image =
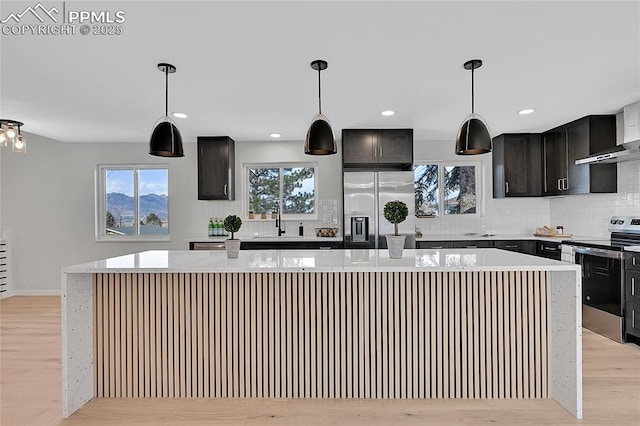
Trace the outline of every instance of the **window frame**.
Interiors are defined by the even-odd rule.
[[[414,171],[416,166],[425,165],[436,165],[438,168],[438,195],[439,199],[438,210],[438,215],[428,219],[457,218],[475,218],[484,216],[484,203],[482,179],[483,179],[482,168],[482,162],[470,160],[416,160],[414,163]],[[444,171],[446,167],[463,167],[466,166],[475,166],[476,202],[476,212],[463,214],[444,214],[444,200],[445,195],[443,183],[444,181]],[[416,209],[416,218],[421,219],[423,217],[418,217]]]
[[[146,170],[163,169],[167,171],[167,191],[170,195],[169,184],[169,164],[97,164],[95,172],[95,206],[96,210],[95,219],[95,241],[120,242],[131,241],[135,242],[152,241],[170,241],[170,199],[167,200],[167,234],[146,234],[124,235],[110,235],[106,233],[106,174],[107,170],[133,170],[134,182],[134,223],[139,223],[139,192],[138,170]]]
[[[314,213],[306,214],[289,214],[281,212],[282,220],[293,221],[317,221],[319,217],[318,210],[319,206],[318,189],[318,163],[312,162],[278,162],[274,163],[243,163],[243,207],[244,217],[248,217],[249,211],[249,169],[256,168],[278,168],[280,181],[279,188],[279,201],[281,210],[283,205],[283,188],[282,181],[284,168],[312,168],[314,173]],[[260,219],[258,216],[256,220]]]

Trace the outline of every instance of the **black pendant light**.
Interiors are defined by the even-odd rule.
[[[472,113],[464,121],[460,127],[457,134],[455,151],[457,155],[471,155],[482,154],[491,152],[492,141],[485,120],[479,115],[474,113],[474,70],[482,66],[482,60],[478,59],[473,59],[464,63],[464,69],[471,70],[472,78],[472,103]]]
[[[320,75],[321,71],[327,69],[328,63],[323,60],[314,60],[311,64],[311,68],[318,71],[319,114],[315,116],[309,128],[305,142],[305,154],[312,155],[329,155],[338,153],[332,129],[326,117],[322,114],[321,107],[321,82]]]
[[[178,129],[174,123],[168,115],[168,73],[176,73],[176,67],[167,63],[160,63],[157,68],[165,74],[165,116],[160,118],[157,122],[151,136],[149,154],[164,157],[184,157],[182,139]]]

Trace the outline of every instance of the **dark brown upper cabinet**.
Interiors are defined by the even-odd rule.
[[[343,168],[389,168],[405,170],[411,170],[413,166],[413,129],[342,129]]]
[[[615,193],[617,189],[617,167],[615,163],[609,164],[584,164],[576,165],[575,160],[587,157],[596,153],[616,146],[615,115],[590,115],[542,133],[543,165],[543,195],[547,196],[595,193]]]
[[[205,136],[197,138],[198,156],[198,200],[235,200],[235,151],[234,140],[227,136]]]
[[[503,134],[493,138],[492,162],[493,166],[493,198],[518,197],[538,197],[542,195],[542,159],[541,138],[540,134]]]

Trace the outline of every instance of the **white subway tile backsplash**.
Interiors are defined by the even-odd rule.
[[[550,210],[551,221],[555,224],[563,224],[566,232],[578,235],[608,238],[610,234],[607,229],[610,217],[614,215],[640,215],[640,160],[617,163],[618,181],[618,192],[614,194],[594,194],[560,197],[551,199]]]

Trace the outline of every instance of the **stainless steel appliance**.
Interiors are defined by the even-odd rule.
[[[625,260],[629,253],[624,251],[624,247],[640,244],[640,217],[615,216],[610,219],[608,230],[612,233],[609,240],[567,240],[562,243],[570,250],[571,258],[565,260],[570,260],[582,266],[583,327],[622,343],[625,339],[624,309],[625,305],[625,272],[624,268]]]
[[[345,235],[344,240],[345,248],[372,248],[387,249],[385,235],[394,233],[394,226],[384,218],[383,209],[386,202],[394,200],[405,201],[409,210],[409,214],[406,220],[398,225],[399,234],[406,235],[405,248],[415,248],[415,212],[414,175],[412,171],[391,171],[385,172],[365,171],[361,172],[344,172],[344,202],[343,206]]]

